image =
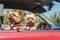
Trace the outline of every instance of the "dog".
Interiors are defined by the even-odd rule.
[[[36,19],[38,15],[38,13],[32,14],[33,13],[27,14],[25,12],[24,16],[24,20],[26,24],[26,25],[25,29],[30,30],[35,30],[36,28],[35,27]]]
[[[37,29],[44,30],[50,30],[51,29],[51,25],[45,22],[41,22],[37,27]]]
[[[19,23],[21,22],[21,17],[23,17],[24,12],[21,10],[17,10],[17,12],[11,12],[7,11],[7,18],[9,23],[10,21],[10,30],[15,30],[19,31],[20,30],[20,26],[23,26]],[[15,26],[16,26],[16,27],[15,28]]]

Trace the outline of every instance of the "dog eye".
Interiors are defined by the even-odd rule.
[[[27,18],[28,21],[30,18]]]
[[[13,13],[12,14],[13,16],[17,16]]]
[[[30,19],[35,20],[33,18]]]

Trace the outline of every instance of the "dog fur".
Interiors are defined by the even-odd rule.
[[[33,30],[37,29],[35,27],[35,25],[36,19],[38,15],[37,13],[33,14],[24,14],[24,20],[26,24],[26,29]]]
[[[20,24],[21,20],[21,16],[22,18],[24,13],[22,10],[17,10],[17,12],[13,12],[7,11],[7,17],[8,23],[9,21],[11,25],[7,28],[6,29],[10,30],[10,26],[16,23]],[[18,27],[13,27],[14,30],[18,30]],[[21,28],[20,26],[19,28]]]

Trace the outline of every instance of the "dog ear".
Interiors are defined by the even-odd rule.
[[[10,13],[8,10],[6,15],[8,16],[6,17],[9,17]]]
[[[24,17],[25,16],[28,14],[24,13]]]
[[[24,12],[21,10],[19,10],[17,11],[19,15],[22,15]]]
[[[6,12],[9,13],[9,11]]]
[[[34,16],[38,16],[38,13],[35,13]]]

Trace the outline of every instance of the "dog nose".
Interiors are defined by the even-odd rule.
[[[30,22],[31,24],[31,21]]]

